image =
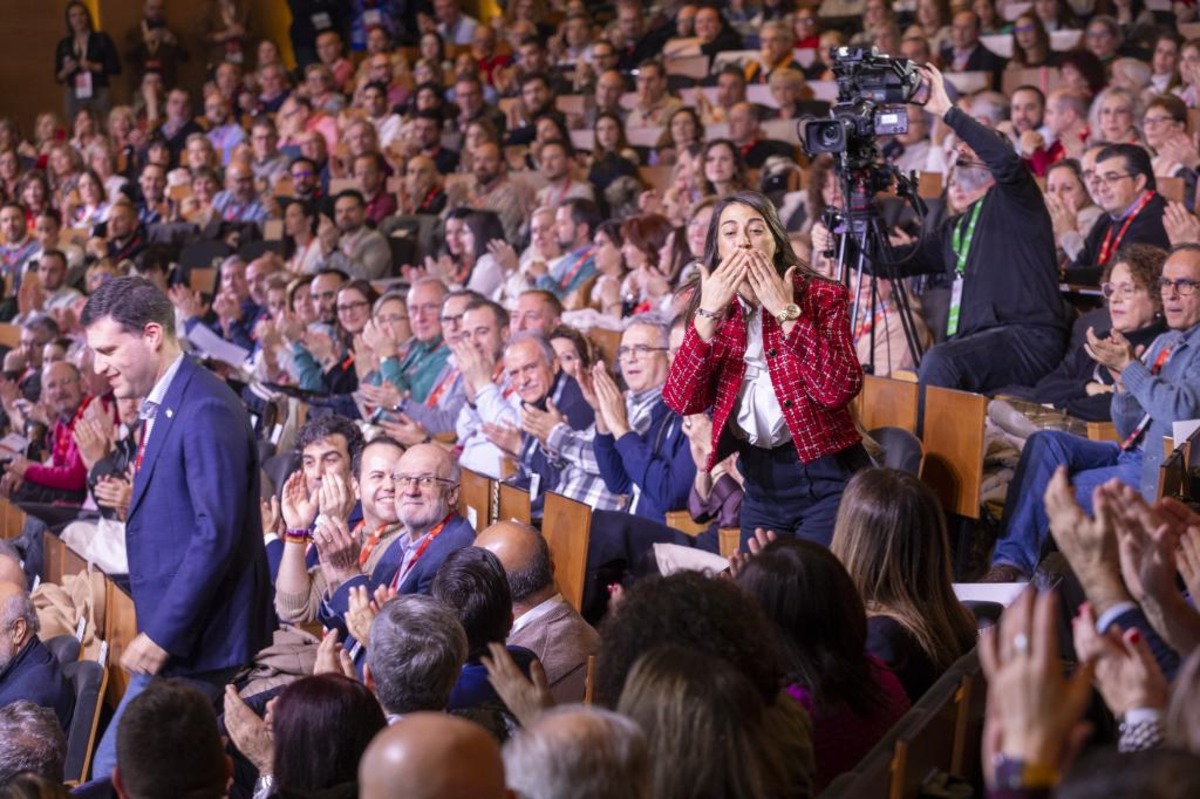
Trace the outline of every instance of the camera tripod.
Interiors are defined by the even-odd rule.
[[[888,280],[892,288],[892,298],[900,318],[905,340],[913,357],[914,365],[919,367],[923,354],[911,300],[901,268],[916,252],[897,260],[881,216],[875,192],[888,188],[894,177],[897,195],[909,202],[920,222],[925,214],[925,205],[918,195],[915,175],[905,175],[893,166],[871,165],[864,169],[850,169],[844,151],[839,157],[835,173],[841,181],[842,209],[827,208],[822,220],[831,233],[840,234],[835,252],[826,251],[826,257],[837,257],[835,279],[846,285],[853,299],[850,324],[852,331],[857,329],[862,304],[859,300],[865,274],[872,276],[868,312],[874,314],[879,302],[877,280]],[[866,374],[875,374],[876,325],[872,322],[869,331],[870,355],[863,367]],[[853,276],[848,268],[852,257],[856,271]]]

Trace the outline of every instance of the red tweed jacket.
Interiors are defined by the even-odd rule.
[[[776,318],[764,313],[764,350],[774,388],[801,462],[809,463],[861,441],[848,406],[861,389],[862,375],[849,328],[848,290],[841,284],[819,278],[799,276],[795,279],[795,298],[802,312],[786,339]],[[694,414],[712,408],[713,445],[705,470],[734,451],[735,441],[724,433],[735,409],[745,369],[743,357],[747,346],[747,324],[739,302],[733,302],[712,341],[705,344],[691,325],[673,362],[662,396],[668,407],[680,414]]]

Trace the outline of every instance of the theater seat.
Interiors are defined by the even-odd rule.
[[[81,648],[79,640],[74,635],[59,635],[42,642],[48,648],[62,666],[74,663],[79,659]]]
[[[883,450],[882,466],[915,475],[919,474],[924,453],[921,441],[912,433],[900,427],[881,427],[870,430],[869,434]]]
[[[93,661],[78,661],[64,666],[63,673],[72,686],[75,696],[75,707],[68,731],[67,749],[64,766],[64,780],[68,782],[81,782],[86,780],[90,768],[107,676],[106,670],[100,663]]]

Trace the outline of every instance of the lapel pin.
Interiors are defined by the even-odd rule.
[[[166,415],[168,419],[173,418],[173,410],[169,408],[167,409],[166,410]]]

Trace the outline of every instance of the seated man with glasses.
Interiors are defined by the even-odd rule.
[[[364,585],[372,595],[380,587],[387,587],[401,594],[428,594],[437,570],[451,553],[474,543],[475,531],[470,522],[457,512],[460,490],[460,469],[449,452],[435,444],[420,444],[409,449],[396,461],[390,476],[393,489],[395,515],[400,527],[399,535],[391,535],[369,575],[347,571],[347,577],[321,605],[318,617],[326,627],[345,629],[344,617],[348,610],[351,589]],[[335,549],[358,560],[362,550],[347,542],[350,535],[343,522],[319,520],[311,536],[318,551]]]
[[[1093,360],[1116,377],[1111,416],[1121,443],[1095,442],[1057,431],[1040,431],[1029,438],[1010,486],[1005,511],[1006,528],[996,545],[991,568],[983,581],[1008,583],[1031,576],[1049,539],[1049,523],[1042,499],[1050,480],[1060,467],[1066,468],[1075,486],[1077,498],[1086,513],[1091,514],[1094,489],[1113,478],[1139,489],[1148,502],[1156,499],[1159,467],[1164,458],[1163,437],[1173,436],[1173,422],[1200,417],[1200,251],[1200,245],[1186,244],[1174,249],[1163,267],[1159,286],[1167,328],[1141,355],[1119,330],[1104,340],[1089,329],[1087,348]]]
[[[1150,155],[1143,147],[1131,144],[1113,144],[1101,150],[1097,156],[1093,184],[1096,202],[1104,211],[1086,236],[1083,248],[1066,272],[1066,283],[1096,285],[1104,268],[1122,246],[1131,243],[1147,244],[1166,249],[1170,244],[1163,222],[1166,200],[1156,192],[1156,182]]]

